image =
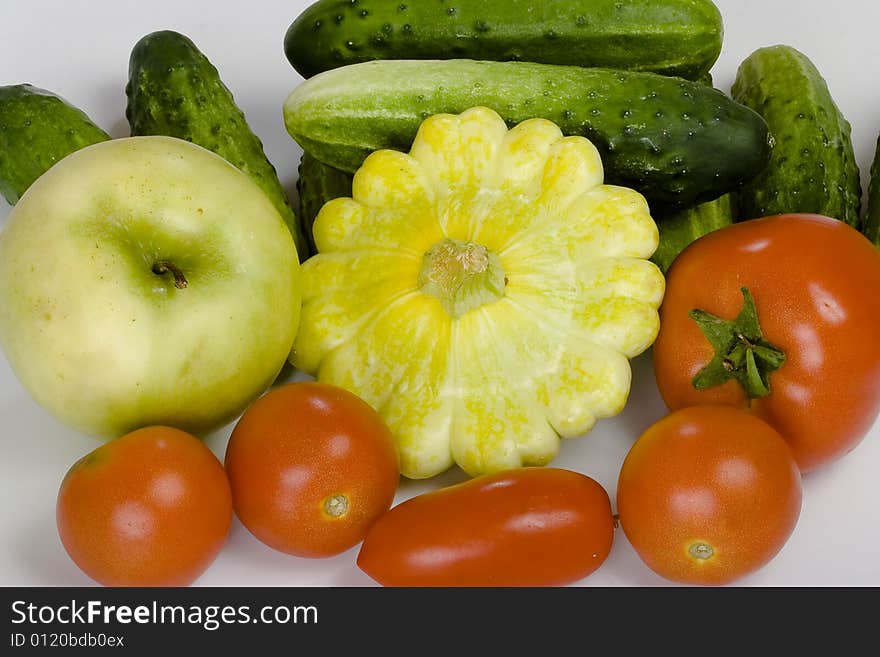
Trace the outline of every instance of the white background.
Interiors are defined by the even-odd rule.
[[[117,0],[0,0],[0,85],[28,82],[58,93],[80,107],[114,137],[127,136],[124,88],[130,49],[141,36],[158,29],[173,29],[187,34],[219,69],[288,189],[293,190],[300,150],[285,132],[281,118],[281,102],[300,79],[284,58],[282,43],[287,26],[307,4],[304,0],[214,1],[152,0],[148,3]],[[825,76],[837,102],[853,126],[853,138],[864,186],[880,127],[880,85],[875,84],[880,65],[880,4],[870,0],[840,0],[832,5],[825,0],[717,0],[725,20],[725,46],[713,72],[716,86],[728,92],[738,63],[757,47],[779,43],[791,44],[806,53]],[[91,585],[68,558],[59,541],[54,522],[55,497],[63,475],[74,461],[97,446],[94,440],[62,427],[29,398],[0,354],[0,585]],[[880,422],[847,458],[805,477],[802,515],[792,538],[773,563],[739,583],[750,586],[801,585],[880,585]],[[235,522],[226,548],[198,585],[353,586],[373,584],[355,565],[356,549],[329,560],[307,560],[286,556],[260,544]],[[618,470],[628,449],[643,429],[665,413],[656,389],[648,355],[634,361],[634,385],[628,407],[618,418],[602,421],[589,436],[566,442],[555,465],[578,470],[599,480],[614,500]],[[581,585],[648,586],[669,584],[643,566],[619,530],[609,560]],[[458,470],[427,482],[402,482],[397,501],[432,488],[464,479]],[[221,460],[231,426],[206,438]],[[10,208],[0,199],[0,228]]]

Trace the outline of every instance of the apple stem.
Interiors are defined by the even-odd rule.
[[[152,268],[152,272],[157,275],[162,276],[170,272],[174,278],[174,284],[177,289],[184,289],[187,287],[188,283],[182,271],[177,266],[170,262],[165,260],[154,263]]]

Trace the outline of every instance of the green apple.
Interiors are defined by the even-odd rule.
[[[261,190],[245,175],[222,158],[198,146],[175,138],[152,136],[106,141],[68,155],[37,180],[12,210],[0,235],[0,343],[17,377],[38,403],[67,425],[99,437],[116,437],[144,425],[163,424],[198,433],[213,429],[234,418],[272,383],[286,360],[298,327],[300,310],[299,267],[295,247],[282,219]]]

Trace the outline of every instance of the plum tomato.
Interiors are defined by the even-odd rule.
[[[838,220],[816,215],[780,215],[738,223],[706,235],[684,250],[668,271],[666,294],[660,312],[661,328],[653,348],[654,369],[660,392],[670,410],[701,404],[725,404],[745,408],[774,426],[789,444],[803,473],[835,460],[853,449],[870,429],[880,410],[880,311],[880,251],[854,229]]]
[[[639,557],[656,573],[668,579],[689,584],[711,585],[728,584],[763,567],[781,550],[793,531],[801,510],[801,474],[786,442],[774,428],[755,416],[735,407],[706,405],[681,409],[655,423],[636,441],[623,462],[618,481],[617,506],[620,525]]]
[[[327,557],[343,552],[360,542],[375,519],[390,508],[399,482],[399,464],[395,443],[389,428],[375,410],[359,397],[339,387],[315,382],[299,382],[276,387],[248,407],[234,428],[227,447],[225,464],[232,490],[234,510],[241,522],[258,540],[279,551],[303,557]]]
[[[612,546],[614,525],[609,496],[599,483],[584,475],[564,469],[535,467],[515,469],[481,477],[414,497],[398,505],[382,516],[369,531],[358,555],[357,565],[373,579],[386,586],[554,586],[572,583],[592,573],[604,562]]]
[[[232,519],[231,492],[222,464],[206,445],[194,436],[174,428],[154,426],[134,431],[99,447],[75,463],[63,479],[57,499],[56,516],[59,534],[66,551],[83,572],[105,586],[185,586],[196,580],[214,560],[225,543]]]

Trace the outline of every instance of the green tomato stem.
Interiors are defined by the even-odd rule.
[[[770,375],[782,366],[786,358],[782,350],[764,340],[753,298],[747,288],[743,287],[741,291],[744,298],[743,306],[737,317],[732,320],[726,320],[705,311],[697,309],[690,311],[689,315],[698,325],[701,331],[715,350],[715,357],[692,378],[692,385],[700,390],[720,385],[731,379],[738,381],[750,399],[765,397],[770,394]]]

